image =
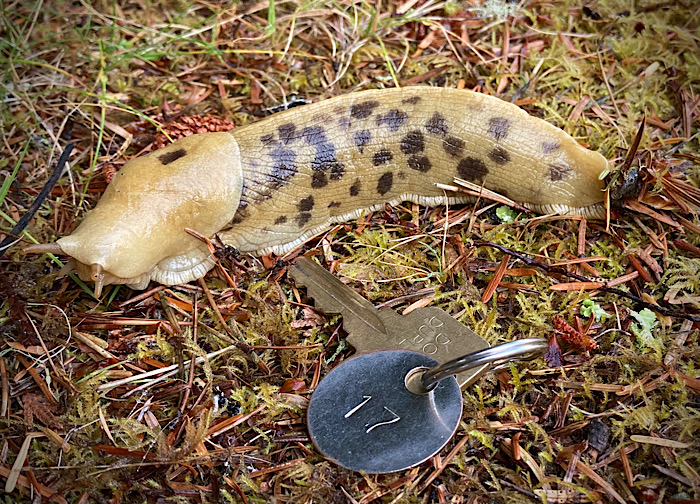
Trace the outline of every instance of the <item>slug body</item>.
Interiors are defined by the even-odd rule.
[[[604,217],[603,182],[598,178],[608,165],[603,155],[586,149],[561,130],[498,98],[463,90],[423,87],[375,90],[349,94],[287,111],[227,133],[206,133],[187,137],[144,157],[132,160],[118,173],[94,210],[90,211],[73,234],[59,239],[55,245],[33,247],[35,252],[58,249],[73,258],[80,278],[96,280],[96,292],[108,283],[124,283],[141,290],[152,280],[165,284],[183,283],[203,276],[215,263],[206,246],[184,232],[188,227],[206,236],[214,236],[246,253],[286,252],[332,223],[350,219],[389,203],[407,200],[427,205],[444,204],[445,194],[434,183],[452,184],[455,177],[463,178],[500,193],[539,212],[556,212],[597,218]],[[464,202],[468,197],[448,194],[448,202]]]

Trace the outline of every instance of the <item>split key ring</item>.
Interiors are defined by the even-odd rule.
[[[410,371],[406,377],[405,384],[409,391],[418,394],[428,393],[436,387],[440,381],[454,375],[487,365],[482,372],[493,371],[508,365],[513,361],[532,360],[544,354],[548,348],[547,340],[540,338],[528,338],[499,345],[465,355],[431,368],[419,367]]]

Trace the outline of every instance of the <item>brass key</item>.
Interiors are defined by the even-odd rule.
[[[416,309],[404,317],[391,309],[379,310],[355,291],[344,284],[324,268],[312,260],[302,256],[289,269],[289,273],[296,282],[306,287],[309,295],[314,298],[317,308],[328,314],[342,314],[345,331],[349,334],[347,340],[359,353],[387,349],[403,349],[417,351],[430,356],[441,363],[448,362],[458,356],[489,348],[489,344],[472,330],[455,319],[446,312],[436,307],[427,307]],[[467,387],[480,377],[486,365],[460,373],[456,377],[461,388]]]

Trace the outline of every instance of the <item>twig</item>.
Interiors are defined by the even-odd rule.
[[[499,480],[501,485],[511,488],[524,495],[532,499],[539,500],[538,496],[535,494],[506,480]]]
[[[584,276],[569,272],[562,268],[550,266],[518,252],[492,242],[486,241],[476,242],[473,244],[478,247],[483,246],[495,248],[506,254],[508,254],[519,259],[529,265],[537,267],[551,273],[555,273],[584,282],[591,282],[590,279]],[[615,288],[602,286],[597,289],[606,292],[611,293],[630,300],[646,308],[648,308],[665,316],[685,319],[700,323],[700,316],[694,315],[684,312],[679,312],[662,307],[648,302],[639,297],[627,292]]]
[[[27,213],[24,214],[0,244],[0,259],[4,255],[5,251],[13,244],[17,242],[21,233],[38,210],[48,195],[55,185],[62,174],[65,164],[73,149],[73,144],[68,144],[62,153],[54,170],[49,179],[37,196],[34,202]]]
[[[645,114],[641,122],[635,137],[632,144],[629,148],[621,170],[622,174],[626,174],[632,164],[634,157],[638,150],[644,131],[647,119]]]
[[[102,384],[97,387],[97,391],[104,391],[108,390],[137,381],[164,373],[173,373],[178,371],[179,364],[175,364],[173,365],[156,369],[137,375],[115,381]],[[194,359],[196,364],[200,364],[206,360],[210,360],[217,356],[230,351],[238,346],[234,344],[219,350],[210,353],[203,357],[198,357]],[[190,365],[191,359],[182,363],[185,365]]]

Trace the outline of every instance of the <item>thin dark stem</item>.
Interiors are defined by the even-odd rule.
[[[0,258],[2,258],[5,252],[12,244],[18,240],[20,235],[43,203],[46,198],[57,182],[62,174],[65,165],[73,149],[73,144],[68,144],[62,153],[52,174],[38,195],[27,213],[23,215],[10,232],[0,244]]]

